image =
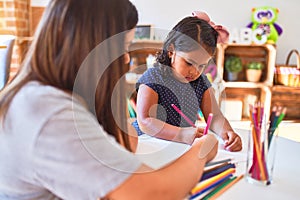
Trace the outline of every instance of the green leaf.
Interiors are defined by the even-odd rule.
[[[262,70],[264,68],[264,64],[260,62],[251,62],[246,65],[247,69],[251,69]]]
[[[230,72],[240,72],[242,69],[242,62],[240,58],[236,56],[230,56],[226,58],[225,63],[225,69]]]

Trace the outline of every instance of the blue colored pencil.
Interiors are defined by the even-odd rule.
[[[208,172],[204,172],[200,180],[201,181],[205,180],[225,171],[230,168],[235,168],[235,164],[229,163],[227,165],[219,167],[220,168],[217,168],[214,170]]]
[[[216,187],[220,184],[221,184],[225,181],[229,179],[234,175],[230,174],[227,176],[226,176],[215,183],[202,190],[197,193],[190,196],[189,199],[190,200],[191,200],[197,197],[211,189],[212,189]]]

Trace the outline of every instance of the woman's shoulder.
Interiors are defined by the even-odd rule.
[[[16,95],[13,100],[9,108],[9,115],[14,119],[20,119],[20,116],[22,116],[40,121],[44,119],[50,118],[53,114],[57,113],[63,110],[68,110],[73,109],[74,105],[78,105],[80,107],[84,108],[83,104],[75,97],[75,99],[71,94],[59,89],[52,86],[47,85],[43,85],[42,83],[35,81],[31,81],[22,87],[20,91]]]
[[[59,102],[70,101],[72,100],[72,96],[71,93],[68,93],[62,90],[55,87],[49,85],[45,85],[37,81],[31,81],[24,85],[15,97],[16,102],[17,101],[23,101],[24,99],[28,99],[27,103],[25,104],[35,104],[33,105],[42,104],[47,105],[52,102],[53,103],[59,101]]]

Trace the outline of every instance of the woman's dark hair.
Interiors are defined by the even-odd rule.
[[[136,26],[138,19],[138,14],[134,5],[128,0],[51,0],[46,9],[37,30],[29,50],[18,74],[6,88],[0,93],[0,119],[4,120],[11,101],[18,91],[29,81],[38,81],[43,84],[52,86],[70,93],[76,93],[82,97],[86,102],[89,110],[94,113],[100,123],[108,133],[114,136],[119,142],[124,144],[129,149],[128,134],[123,132],[127,130],[126,111],[126,99],[124,89],[118,89],[114,97],[119,98],[112,103],[111,99],[116,85],[121,77],[129,70],[127,65],[124,65],[125,41],[125,31],[131,30]],[[115,102],[115,111],[120,119],[122,119],[121,124],[117,124],[112,111],[112,106]],[[84,62],[90,64],[85,70],[81,70]],[[92,57],[90,56],[93,52],[98,54]],[[94,49],[102,49],[97,51]]]
[[[196,17],[187,17],[178,22],[175,26],[169,33],[165,41],[164,42],[162,51],[157,54],[157,62],[163,65],[170,66],[171,64],[171,60],[168,55],[169,49],[172,44],[175,50],[185,52],[189,52],[195,50],[201,46],[203,48],[212,56],[215,52],[216,47],[217,43],[218,32],[210,25],[204,20],[200,19]]]

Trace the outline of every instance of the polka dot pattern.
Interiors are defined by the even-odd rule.
[[[137,92],[140,84],[144,84],[148,86],[154,90],[158,95],[158,104],[160,105],[157,111],[157,118],[170,124],[181,127],[188,127],[190,126],[174,109],[170,104],[175,104],[180,110],[194,122],[196,121],[197,117],[197,113],[200,106],[202,100],[203,94],[211,85],[206,76],[207,75],[202,74],[198,79],[189,83],[183,83],[174,78],[170,67],[159,66],[159,67],[152,68],[148,69],[138,81],[136,85]],[[133,125],[137,130],[140,135],[141,131],[139,130],[137,122],[134,122]]]

